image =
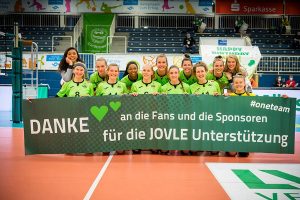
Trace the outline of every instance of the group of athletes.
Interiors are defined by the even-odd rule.
[[[205,62],[199,62],[193,65],[192,61],[188,55],[184,55],[180,66],[182,69],[175,65],[168,66],[168,61],[166,55],[162,54],[158,55],[156,59],[156,69],[154,72],[154,67],[147,64],[139,68],[138,64],[133,61],[127,62],[126,70],[122,78],[119,77],[120,72],[118,64],[107,64],[106,58],[98,58],[96,61],[96,71],[92,74],[88,81],[87,69],[84,63],[80,58],[78,52],[74,47],[70,47],[65,52],[59,66],[59,70],[62,76],[62,86],[60,90],[57,94],[58,97],[102,96],[103,95],[116,95],[131,94],[135,96],[139,94],[194,94],[199,95],[203,94],[212,95],[226,95],[253,96],[251,85],[246,77],[248,72],[241,66],[237,56],[231,55],[225,57],[226,61],[220,56],[215,57],[212,70],[209,70]],[[228,93],[224,93],[224,89],[228,89]]]
[[[212,95],[241,96],[255,96],[252,92],[251,84],[247,78],[247,72],[240,64],[236,55],[230,55],[225,58],[218,56],[214,58],[212,70],[209,70],[205,62],[199,62],[193,65],[192,61],[188,55],[184,55],[181,65],[182,71],[178,66],[174,65],[168,66],[168,61],[166,55],[162,54],[158,55],[156,59],[156,70],[151,66],[147,64],[141,67],[140,71],[137,63],[132,61],[127,64],[125,73],[121,79],[119,76],[120,72],[118,64],[107,64],[106,58],[98,58],[96,61],[96,70],[87,81],[87,69],[84,63],[80,58],[78,51],[74,48],[70,46],[65,52],[59,66],[59,70],[62,76],[62,86],[57,95],[59,97],[70,97],[93,96],[130,94],[134,96],[145,94],[151,94],[155,95],[164,94],[177,94]],[[226,154],[230,156],[248,156],[250,153],[240,152],[227,152]],[[190,154],[193,152],[187,151],[182,151],[182,154]],[[171,152],[160,152],[164,154]],[[223,92],[225,88],[228,92]],[[219,152],[210,152],[213,154]]]

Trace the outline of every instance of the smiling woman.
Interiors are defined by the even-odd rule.
[[[93,96],[93,87],[91,83],[86,80],[85,75],[87,70],[85,64],[80,62],[78,62],[74,64],[74,68],[72,71],[72,80],[65,83],[63,85],[59,92],[57,94],[58,97],[76,97],[89,96]]]
[[[121,82],[125,83],[128,90],[132,90],[131,89],[132,84],[142,79],[142,75],[139,71],[139,69],[138,65],[135,61],[131,61],[127,63],[126,69],[122,79],[121,78]]]
[[[116,64],[110,64],[107,69],[107,72],[106,81],[100,83],[97,88],[96,91],[96,96],[111,95],[121,95],[129,93],[126,87],[126,84],[120,81],[118,81],[119,73],[119,66]]]
[[[76,48],[72,47],[69,47],[69,48],[65,50],[64,54],[59,64],[58,70],[60,71],[62,77],[61,84],[61,85],[65,82],[67,82],[71,80],[72,78],[72,74],[73,66],[75,62],[83,62],[80,58],[79,54]]]
[[[213,70],[207,73],[206,78],[208,80],[212,80],[216,81],[219,85],[220,87],[221,93],[225,92],[223,91],[226,86],[227,88],[229,84],[228,79],[225,74],[224,71],[224,62],[222,56],[216,56],[213,62]]]

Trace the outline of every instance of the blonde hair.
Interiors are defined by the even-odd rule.
[[[120,69],[119,71],[119,67],[116,63],[112,63],[108,65],[107,70],[108,72],[110,68],[114,66],[117,67],[119,73]],[[109,79],[109,77],[107,73],[106,74],[106,78],[105,78],[107,82]]]
[[[241,73],[237,73],[237,74],[233,76],[233,84],[234,82],[237,78],[242,78],[244,81],[244,85],[245,83],[244,89],[247,95],[249,96],[250,95],[248,91],[246,91],[246,77]],[[235,91],[235,88],[234,89]]]
[[[167,65],[165,70],[165,74],[169,73],[168,72],[168,60],[165,54],[159,54],[156,59],[156,65],[157,67],[158,58],[165,58],[166,60],[166,65]]]
[[[105,58],[101,57],[99,58],[97,58],[96,62],[99,61],[104,61],[106,66],[107,66],[107,60]]]
[[[208,69],[208,68],[205,62],[201,61],[197,63],[193,66],[193,73],[195,76],[197,67],[204,67],[204,68],[207,73]]]
[[[237,73],[237,74],[233,76],[233,81],[237,78],[243,78],[245,82],[246,80],[245,79],[246,77],[241,73]]]
[[[213,68],[215,64],[215,62],[219,61],[223,61],[222,62],[224,66],[224,61],[222,56],[218,55],[220,56],[216,56],[213,61]]]
[[[236,63],[236,65],[234,69],[233,74],[235,74],[239,72],[243,72],[241,70],[242,68],[238,58],[236,55],[228,55],[226,58],[225,66],[224,71],[225,72],[229,72],[229,69],[227,63],[229,58],[234,59]]]
[[[155,76],[155,72],[153,68],[154,67],[148,64],[145,64],[142,68],[142,72],[144,68],[144,67],[149,66],[153,73],[151,77],[151,80],[154,80]]]

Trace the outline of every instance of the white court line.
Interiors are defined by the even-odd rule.
[[[94,191],[99,183],[105,172],[112,159],[115,152],[114,150],[113,152],[111,152],[107,160],[97,176],[90,188],[86,195],[85,194],[84,200],[89,200],[91,197]]]

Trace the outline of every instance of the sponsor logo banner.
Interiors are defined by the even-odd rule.
[[[248,15],[255,14],[267,14],[265,15],[272,14],[283,14],[283,4],[281,0],[266,1],[256,0],[249,1],[241,0],[216,0],[216,13],[219,14],[231,14],[235,15],[242,14]]]
[[[280,164],[260,163],[262,164],[254,163],[256,164],[248,163],[205,163],[231,199],[235,200],[240,199],[249,199],[253,200],[270,199],[274,200],[277,199],[298,199],[300,196],[300,164]]]
[[[66,13],[134,13],[132,14],[141,13],[156,13],[163,14],[161,13],[190,14],[212,14],[212,0],[184,0],[186,1],[178,0],[163,0],[165,1],[159,0],[150,1],[148,0],[95,0],[91,1],[81,0],[76,1],[66,0],[36,0],[32,1],[28,0],[1,0],[0,5],[0,12],[52,12],[59,13],[57,12]]]

